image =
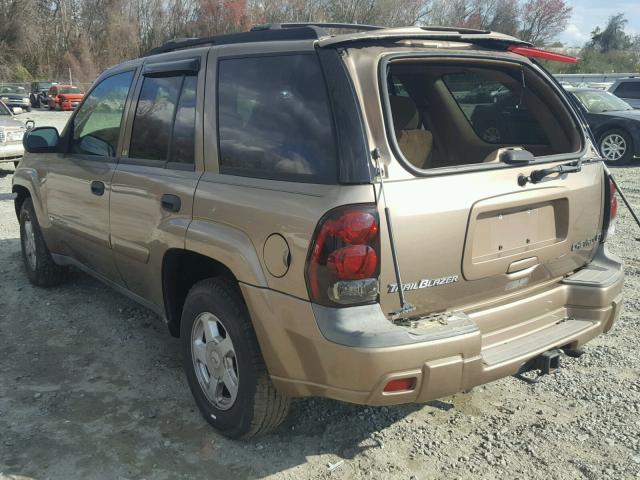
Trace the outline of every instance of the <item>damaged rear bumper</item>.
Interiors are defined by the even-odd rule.
[[[291,396],[324,396],[354,403],[376,405],[422,402],[448,395],[516,373],[531,359],[552,348],[577,348],[611,328],[619,314],[624,275],[621,261],[602,246],[593,261],[583,269],[557,283],[488,308],[467,311],[415,328],[395,325],[388,321],[379,305],[335,309],[323,307],[273,291],[242,285],[242,289],[253,319],[263,355],[273,382],[283,392]],[[411,391],[385,392],[384,388],[392,379],[415,378]]]

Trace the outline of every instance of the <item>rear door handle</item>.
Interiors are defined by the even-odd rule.
[[[164,194],[161,198],[161,205],[163,210],[170,212],[176,213],[180,211],[181,207],[181,201],[179,197],[175,195],[169,194]]]
[[[94,195],[101,196],[104,194],[105,190],[105,185],[103,182],[99,181],[92,181],[91,184],[91,191]]]

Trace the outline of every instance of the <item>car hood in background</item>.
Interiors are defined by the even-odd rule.
[[[636,109],[632,110],[628,110],[612,111],[597,113],[597,115],[601,115],[613,117],[624,118],[628,118],[628,119],[640,121],[640,110]]]
[[[0,115],[0,127],[23,127],[24,129],[24,123],[19,120],[18,120],[11,116],[7,115]]]

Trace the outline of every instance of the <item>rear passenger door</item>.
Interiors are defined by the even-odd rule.
[[[185,233],[191,220],[193,195],[202,170],[202,149],[201,128],[195,128],[201,123],[201,107],[204,85],[204,66],[207,56],[191,53],[187,58],[183,52],[177,59],[174,55],[146,63],[137,85],[127,126],[123,154],[113,178],[110,208],[111,239],[116,264],[128,289],[135,294],[156,305],[161,305],[161,267],[165,250],[172,248],[184,248]]]

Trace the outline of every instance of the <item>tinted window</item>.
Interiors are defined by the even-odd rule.
[[[271,179],[323,183],[336,182],[336,157],[328,99],[322,73],[316,55],[294,55],[222,60],[219,67],[218,113],[219,117],[220,173]]]
[[[547,144],[548,141],[542,129],[527,107],[521,94],[521,85],[517,83],[507,85],[499,81],[492,80],[471,72],[464,73],[444,75],[443,80],[460,108],[478,136],[488,143],[500,144],[504,143],[525,144]]]
[[[615,90],[615,94],[623,98],[640,99],[640,81],[636,82],[624,82],[619,85]]]
[[[73,120],[73,135],[70,150],[74,153],[111,157],[115,156],[121,126],[124,107],[134,73],[129,71],[106,78],[92,90],[79,109]]]
[[[129,157],[148,160],[155,160],[159,162],[175,162],[189,164],[194,164],[196,91],[197,83],[197,76],[171,76],[158,78],[152,77],[145,77],[136,109],[132,132]]]
[[[194,164],[195,137],[196,99],[197,77],[193,76],[185,77],[183,87],[178,104],[173,133],[173,139],[171,149],[171,155],[169,160],[174,162]]]
[[[133,124],[129,154],[131,158],[155,160],[166,162],[167,158],[174,115],[182,82],[182,76],[156,78],[150,77],[145,77],[137,105]]]

